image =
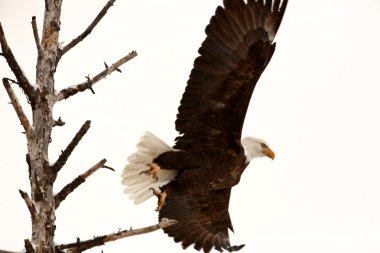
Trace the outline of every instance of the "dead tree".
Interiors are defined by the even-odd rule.
[[[40,38],[35,17],[32,17],[32,27],[36,46],[38,54],[37,59],[35,87],[33,86],[25,74],[7,42],[4,31],[0,22],[0,32],[1,54],[6,60],[16,79],[3,77],[2,81],[11,103],[23,127],[27,142],[27,148],[26,161],[28,168],[31,190],[31,196],[20,190],[20,194],[26,204],[31,216],[32,224],[32,236],[25,240],[25,252],[79,252],[125,237],[153,231],[171,225],[174,221],[165,221],[149,227],[135,230],[123,230],[109,235],[97,236],[89,240],[59,245],[54,245],[56,210],[69,194],[85,181],[87,177],[101,168],[113,169],[105,165],[107,159],[103,159],[69,183],[57,194],[53,194],[53,185],[59,172],[65,164],[74,150],[90,127],[90,121],[86,121],[75,135],[68,145],[53,164],[49,164],[48,149],[51,142],[51,135],[53,127],[65,125],[61,118],[54,119],[52,113],[54,105],[73,96],[82,91],[89,90],[94,93],[93,85],[115,71],[120,71],[119,67],[135,57],[137,53],[133,51],[109,66],[105,63],[105,69],[92,77],[88,76],[84,81],[59,91],[54,91],[55,72],[61,58],[91,33],[91,32],[116,0],[109,0],[86,30],[65,46],[60,47],[58,39],[60,28],[60,16],[62,0],[45,0],[45,7],[42,34]],[[12,88],[15,85],[19,86],[25,95],[32,111],[32,119],[28,119]]]

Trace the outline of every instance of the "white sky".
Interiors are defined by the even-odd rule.
[[[236,234],[231,236],[232,244],[247,244],[241,252],[270,253],[274,252],[311,253],[369,253],[380,252],[380,164],[379,160],[380,126],[379,114],[380,106],[380,0],[322,0],[316,1],[290,0],[277,38],[277,48],[271,62],[258,83],[245,121],[244,134],[265,138],[276,153],[276,160],[263,159],[256,161],[248,167],[239,185],[233,189],[230,211]],[[128,1],[118,0],[90,36],[61,59],[56,76],[56,90],[81,82],[87,74],[93,75],[103,70],[105,60],[109,65],[132,50],[137,50],[139,56],[122,67],[123,74],[116,73],[94,86],[95,95],[88,91],[56,105],[54,113],[57,119],[60,115],[67,125],[54,129],[49,157],[53,163],[86,119],[92,120],[91,128],[58,176],[55,191],[57,192],[75,177],[103,158],[107,158],[108,165],[116,169],[115,173],[101,169],[63,202],[56,214],[56,242],[61,243],[74,242],[76,238],[87,239],[126,228],[148,226],[156,223],[155,200],[135,207],[122,192],[120,174],[128,156],[145,130],[150,130],[172,145],[175,136],[174,123],[178,105],[199,46],[205,37],[204,29],[220,0],[162,0]],[[19,250],[23,247],[23,239],[30,237],[30,216],[17,189],[30,192],[25,158],[26,141],[20,124],[5,92],[1,86],[0,91],[0,228],[0,249]],[[31,26],[31,17],[35,15],[42,32],[43,0],[0,0],[0,18],[9,43],[28,78],[34,81],[36,53]],[[103,6],[107,0],[90,0],[72,1],[66,0],[63,4],[60,40],[66,44],[84,30]],[[88,252],[181,252],[181,246],[160,232],[120,240]],[[4,59],[0,59],[0,76],[13,77]],[[29,109],[19,89],[14,87],[29,114]],[[186,252],[196,252],[191,248]]]

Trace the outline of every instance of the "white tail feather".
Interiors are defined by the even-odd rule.
[[[148,163],[152,163],[153,159],[165,152],[174,150],[172,148],[160,139],[150,132],[146,132],[141,138],[137,146],[137,151],[129,156],[128,159],[129,164],[126,165],[122,173],[122,184],[126,186],[124,193],[128,194],[130,199],[134,201],[135,205],[141,203],[153,196],[153,192],[149,188],[153,188],[159,192],[159,188],[167,184],[174,179],[178,172],[174,170],[159,170],[157,174],[158,181],[156,180],[150,175],[144,174],[143,172],[149,169]]]

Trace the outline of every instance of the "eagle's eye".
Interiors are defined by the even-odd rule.
[[[262,149],[268,149],[268,146],[264,143],[260,143]]]

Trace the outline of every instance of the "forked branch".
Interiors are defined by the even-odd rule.
[[[40,38],[38,32],[37,24],[35,15],[34,17],[33,15],[32,20],[32,26],[34,38],[37,50],[38,56],[37,61],[37,66],[39,65],[43,54],[43,49],[41,45]]]
[[[66,148],[61,154],[57,160],[52,167],[53,171],[56,173],[65,165],[68,159],[72,152],[79,143],[90,127],[90,125],[91,121],[87,120],[82,126],[80,129]]]
[[[76,189],[80,185],[85,182],[87,178],[99,169],[101,168],[105,168],[114,170],[107,166],[105,166],[106,160],[106,159],[103,159],[85,172],[77,177],[72,182],[68,184],[58,193],[54,196],[55,202],[55,208],[57,209],[62,201],[66,199],[66,197]]]
[[[114,5],[112,4],[117,0],[109,0],[103,8],[92,22],[86,29],[84,32],[74,39],[62,49],[60,56],[64,55],[67,52],[74,47],[91,33],[94,28],[105,15],[110,7]]]
[[[57,96],[57,101],[63,100],[68,98],[80,92],[84,91],[88,89],[92,90],[92,86],[99,81],[116,70],[120,70],[118,68],[125,63],[137,56],[137,55],[136,51],[132,51],[132,52],[120,59],[109,67],[106,64],[106,66],[105,70],[104,70],[92,78],[88,77],[87,76],[87,81],[78,84],[73,86],[71,86],[65,89],[61,90]]]
[[[0,42],[2,50],[2,54],[8,63],[9,66],[16,77],[18,82],[17,84],[19,85],[26,95],[28,100],[31,104],[32,108],[34,107],[35,97],[35,90],[26,77],[20,66],[16,60],[9,46],[8,45],[1,23],[0,24]]]
[[[24,129],[24,130],[28,140],[29,139],[31,134],[32,128],[27,117],[24,112],[9,82],[9,79],[5,78],[3,78],[2,80],[5,88],[11,101],[11,103]]]
[[[114,233],[108,235],[98,236],[92,239],[84,241],[79,241],[74,243],[56,246],[57,251],[60,250],[66,250],[65,252],[75,253],[79,253],[91,248],[102,245],[109,242],[128,237],[147,233],[155,231],[175,224],[178,221],[166,219],[162,219],[162,221],[155,225],[143,228],[137,229],[124,230]]]
[[[34,220],[37,216],[37,212],[34,205],[32,201],[27,193],[21,190],[19,190],[19,192],[21,196],[25,202],[31,215],[32,220]]]

